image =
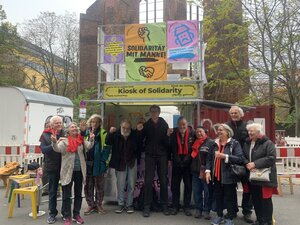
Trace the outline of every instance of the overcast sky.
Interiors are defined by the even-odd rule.
[[[57,14],[63,14],[67,11],[72,13],[73,11],[78,15],[78,19],[80,13],[85,13],[87,8],[96,1],[94,0],[1,0],[0,4],[2,5],[7,15],[7,20],[15,25],[23,23],[25,19],[26,20],[32,19],[37,17],[40,12],[47,12],[45,11],[54,12]]]

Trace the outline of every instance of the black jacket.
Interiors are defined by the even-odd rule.
[[[201,169],[205,170],[207,164],[209,164],[209,156],[210,158],[215,148],[217,148],[217,144],[212,139],[208,138],[206,138],[202,145],[199,147],[198,151],[198,155],[194,158],[192,158],[191,168],[191,172],[199,174],[200,170]]]
[[[240,180],[239,179],[238,177],[232,175],[232,170],[230,165],[233,164],[237,164],[241,165],[245,162],[244,161],[243,151],[238,141],[234,139],[230,138],[229,138],[227,143],[225,145],[223,153],[228,155],[229,157],[228,163],[225,163],[225,159],[221,159],[221,183],[224,184],[231,184],[236,183]],[[215,147],[214,151],[212,153],[211,157],[209,157],[209,161],[207,164],[207,169],[211,171],[211,175],[214,180],[214,172],[216,160],[215,159],[215,152],[218,151],[218,147]],[[219,139],[214,140],[218,146],[219,144]],[[232,153],[231,151],[232,148]]]
[[[45,131],[44,131],[41,136],[40,139],[40,147],[44,156],[44,161],[45,171],[58,172],[60,172],[61,164],[61,154],[57,152],[54,151],[51,144],[51,132]],[[65,135],[64,131],[62,129],[61,131],[57,136],[57,141],[60,137],[64,137]]]
[[[232,138],[238,141],[239,141],[240,144],[243,149],[243,147],[245,142],[248,137],[248,132],[246,128],[247,124],[247,122],[246,122],[242,120],[238,121],[229,121],[225,123],[233,130],[234,134]]]
[[[139,141],[137,137],[136,132],[135,130],[131,130],[131,132],[126,141],[121,134],[120,128],[119,130],[115,131],[117,132],[107,134],[105,143],[112,146],[112,152],[110,161],[109,166],[119,171],[121,170],[120,165],[122,157],[124,157],[125,162],[127,166],[132,167],[133,167],[138,155],[138,145]],[[128,151],[126,155],[126,157],[124,153],[124,146],[123,145],[125,141],[127,146]]]
[[[250,182],[256,185],[266,186],[273,187],[277,187],[277,181],[276,160],[276,150],[275,146],[271,140],[264,136],[264,137],[257,139],[257,140],[254,147],[251,152],[251,160],[255,165],[257,169],[267,168],[271,168],[270,178],[270,182],[252,181]],[[246,159],[245,160],[245,164],[249,163],[250,161],[250,155],[249,157],[251,141],[248,138],[244,146],[243,151]]]
[[[140,134],[142,139],[145,139],[145,155],[148,156],[155,157],[168,156],[169,154],[169,138],[167,135],[168,128],[169,128],[167,123],[166,122],[163,118],[159,117],[158,122],[154,123],[151,118],[145,123],[142,130]]]
[[[173,163],[174,166],[182,167],[186,167],[190,166],[190,165],[192,158],[191,159],[192,146],[194,142],[195,136],[194,130],[190,127],[188,127],[189,131],[188,144],[188,154],[186,155],[180,155],[178,154],[178,150],[177,133],[179,132],[178,128],[175,128],[170,138],[171,144],[171,150],[172,148],[171,154],[172,154],[171,156]]]

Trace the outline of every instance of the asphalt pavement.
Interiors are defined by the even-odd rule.
[[[83,212],[87,205],[84,198],[81,213],[86,225],[87,224],[96,225],[209,225],[210,221],[202,219],[197,219],[192,216],[188,217],[181,212],[175,216],[166,216],[161,213],[156,212],[152,212],[150,218],[144,218],[141,211],[136,211],[132,214],[128,214],[125,212],[121,214],[117,214],[113,211],[116,209],[117,205],[111,202],[108,202],[103,205],[108,212],[104,215],[94,213],[88,216],[84,216]],[[282,197],[278,196],[273,196],[274,212],[276,221],[276,225],[296,225],[300,224],[298,216],[300,212],[300,186],[298,180],[294,186],[294,193],[292,196],[289,192],[289,187],[284,184],[283,193],[284,193]],[[26,196],[24,200],[21,200],[21,207],[17,208],[17,203],[16,201],[13,218],[8,218],[8,205],[7,198],[4,197],[5,193],[5,189],[2,183],[0,185],[0,225],[31,225],[35,224],[42,225],[46,225],[47,215],[46,214],[34,220],[27,215],[31,212],[31,205],[30,198]],[[238,218],[234,220],[235,225],[244,225],[248,224],[243,221],[241,210],[238,214]],[[40,210],[47,212],[47,203],[45,202],[40,205]],[[55,224],[63,224],[63,220],[59,217]],[[43,196],[42,201],[47,200],[47,196]],[[58,210],[61,206],[61,200],[58,203]],[[238,195],[241,201],[241,193],[239,190]],[[214,216],[215,216],[215,213],[210,213]],[[255,218],[254,214],[252,218]],[[74,221],[73,224],[77,224]]]

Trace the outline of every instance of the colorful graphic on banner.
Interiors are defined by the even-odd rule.
[[[166,49],[166,25],[163,23],[159,23],[157,24],[136,24],[126,25],[125,30],[125,50],[126,76],[126,80],[131,82],[148,81],[167,80]]]
[[[111,64],[117,64],[124,63],[124,36],[122,35],[108,35],[104,36],[104,63]]]
[[[168,63],[181,62],[194,62],[198,60],[198,21],[194,20],[189,21],[169,21],[167,25],[168,46]]]

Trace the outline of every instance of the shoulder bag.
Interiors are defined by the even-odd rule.
[[[231,170],[232,175],[236,176],[240,178],[242,178],[246,176],[247,174],[247,173],[246,169],[244,165],[232,164],[230,164]],[[230,149],[230,153],[232,156],[232,145],[231,143]]]

